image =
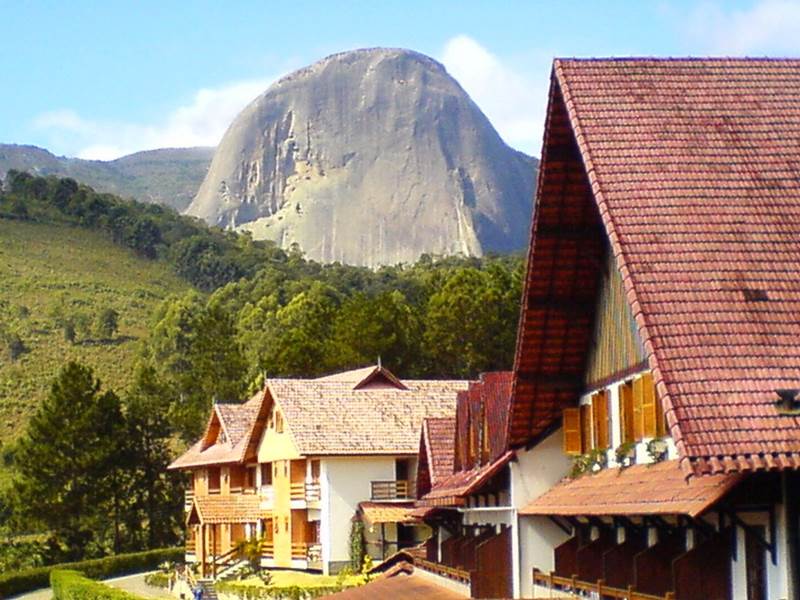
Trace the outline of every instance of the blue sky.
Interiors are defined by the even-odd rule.
[[[337,51],[370,46],[407,47],[438,58],[469,92],[510,145],[535,155],[539,152],[550,62],[554,56],[624,56],[743,55],[798,56],[800,50],[800,0],[652,1],[444,1],[392,0],[307,2],[243,1],[57,1],[19,2],[0,2],[0,55],[4,56],[0,79],[0,142],[37,144],[64,155],[106,159],[146,148],[215,144],[237,112],[279,76]]]

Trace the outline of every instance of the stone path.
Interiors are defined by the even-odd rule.
[[[103,582],[107,585],[121,589],[142,597],[157,599],[169,599],[174,598],[164,589],[151,586],[146,584],[144,580],[146,575],[151,572],[147,572],[110,579]],[[40,599],[31,599],[34,600],[42,600]]]

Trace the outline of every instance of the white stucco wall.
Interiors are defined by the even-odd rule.
[[[323,541],[323,561],[328,562],[349,561],[349,538],[352,519],[360,502],[369,500],[371,491],[370,482],[380,480],[395,480],[395,456],[377,457],[335,457],[322,459],[320,476],[325,478],[321,529],[325,532],[322,537]]]
[[[789,597],[788,583],[788,547],[785,505],[776,505],[775,510],[776,524],[777,564],[773,564],[771,555],[766,551],[767,583],[767,597],[771,600],[782,600]],[[746,553],[745,531],[737,527],[736,540],[737,545],[736,560],[731,561],[733,600],[747,600]],[[759,525],[765,528],[767,538],[769,542],[769,522],[767,513],[739,513],[740,518],[749,525]]]
[[[549,489],[569,473],[572,463],[571,458],[563,453],[562,433],[560,428],[530,450],[518,450],[517,460],[511,463],[511,504],[517,510],[523,508],[534,499]],[[513,527],[512,536],[518,545],[518,552],[513,553],[514,569],[514,597],[532,597],[531,573],[534,566],[544,570],[552,569],[553,549],[567,539],[567,535],[548,519],[536,517],[515,517]]]

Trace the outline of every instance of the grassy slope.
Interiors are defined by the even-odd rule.
[[[0,320],[18,331],[29,351],[12,363],[4,347],[0,352],[0,442],[14,439],[21,433],[28,418],[48,391],[51,380],[67,360],[75,359],[92,366],[104,385],[122,393],[129,384],[138,340],[146,336],[152,313],[164,297],[187,290],[187,284],[172,274],[165,265],[141,259],[95,234],[65,225],[46,225],[0,219],[0,301],[7,301],[12,308],[0,316]],[[50,316],[52,309],[60,304],[94,315],[105,307],[112,307],[120,313],[120,328],[115,340],[105,343],[89,340],[72,345],[66,342]],[[18,314],[18,306],[28,307],[30,314],[26,319]]]

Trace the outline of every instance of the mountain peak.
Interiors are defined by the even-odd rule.
[[[285,248],[296,242],[313,259],[370,265],[415,261],[421,253],[479,255],[488,250],[506,251],[523,247],[527,239],[535,172],[535,161],[505,145],[484,115],[438,61],[414,51],[392,48],[369,48],[334,54],[278,80],[242,111],[229,128],[218,147],[206,178],[187,212],[218,225],[250,230],[257,239],[273,239]]]

